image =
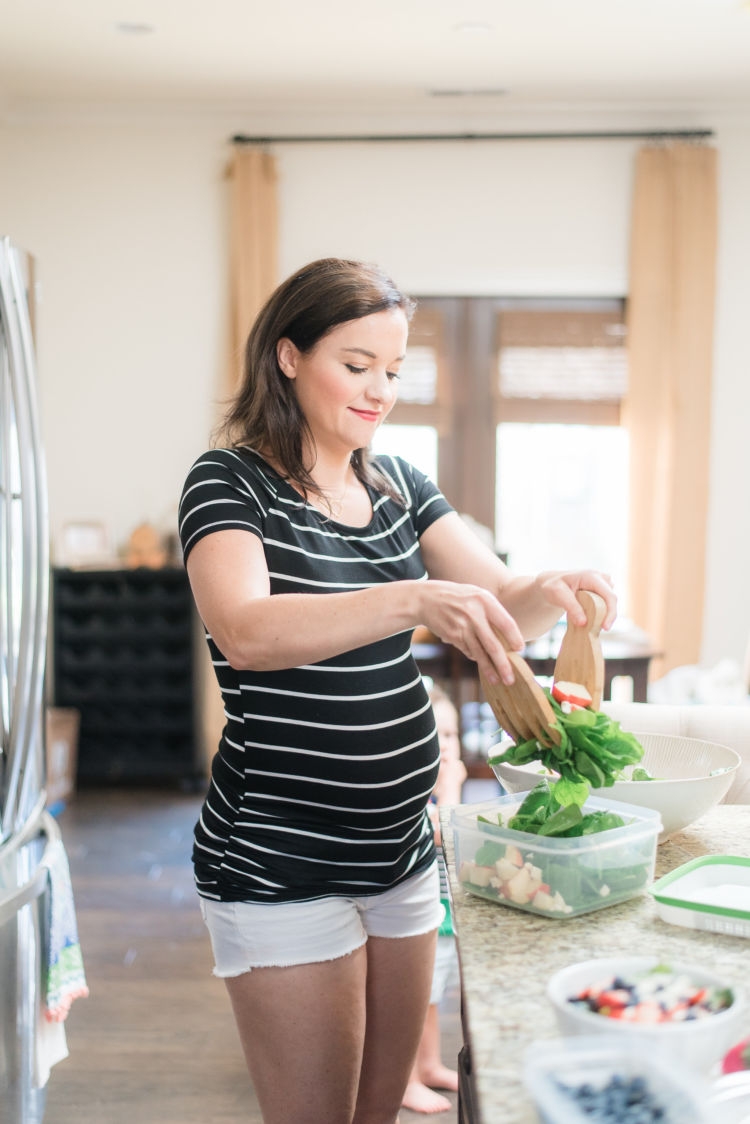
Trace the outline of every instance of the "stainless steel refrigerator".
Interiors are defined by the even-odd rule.
[[[44,682],[47,636],[49,560],[46,482],[37,411],[35,362],[31,317],[31,259],[5,238],[0,238],[0,719],[2,742],[0,749],[0,1124],[37,1124],[43,1119],[45,1090],[38,1073],[37,1048],[42,1028],[44,995],[43,981],[49,885],[46,860],[53,842],[59,846],[59,830],[45,809],[45,755]]]

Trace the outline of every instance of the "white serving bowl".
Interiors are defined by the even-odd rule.
[[[748,1015],[746,1002],[734,983],[697,965],[661,960],[657,957],[631,957],[623,956],[588,960],[571,965],[554,974],[548,984],[547,995],[554,1008],[559,1028],[563,1035],[597,1035],[617,1037],[644,1045],[658,1057],[691,1071],[707,1074],[733,1044],[742,1037]],[[704,1017],[689,1021],[652,1024],[629,1022],[599,1014],[579,1004],[570,1003],[570,999],[586,988],[618,976],[629,982],[662,962],[673,971],[687,976],[695,984],[732,989],[734,1000],[729,1008]]]
[[[637,734],[645,754],[639,764],[657,779],[649,781],[621,780],[611,787],[592,790],[599,799],[611,799],[655,810],[661,813],[662,825],[659,843],[696,821],[724,798],[741,763],[740,755],[729,747],[706,741],[681,736],[656,733]],[[496,776],[508,793],[529,791],[540,780],[543,770],[542,762],[536,761],[523,766],[501,764],[492,766]],[[513,742],[505,741],[497,747],[501,753]]]

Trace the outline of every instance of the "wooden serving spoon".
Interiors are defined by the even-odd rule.
[[[485,696],[500,726],[518,743],[533,739],[545,746],[560,743],[561,733],[554,727],[555,713],[545,693],[520,653],[509,649],[503,637],[498,634],[505,647],[516,678],[512,686],[502,683],[490,684],[480,674],[480,681]],[[591,709],[599,710],[603,688],[604,670],[599,634],[606,610],[606,603],[599,595],[581,589],[576,596],[586,613],[587,626],[567,626],[555,667],[554,682],[566,680],[583,686],[591,693]]]
[[[502,682],[489,684],[480,673],[480,682],[485,696],[499,724],[516,744],[534,739],[544,746],[560,743],[561,737],[559,731],[553,727],[555,713],[546,695],[526,662],[518,652],[508,648],[503,637],[498,635],[504,645],[515,676],[513,684],[507,685]]]
[[[553,677],[554,682],[568,682],[583,685],[591,696],[591,710],[600,710],[604,681],[604,662],[600,639],[600,633],[606,610],[606,603],[599,595],[587,590],[581,590],[575,595],[586,614],[587,626],[567,626],[556,661]]]

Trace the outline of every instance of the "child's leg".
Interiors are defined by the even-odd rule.
[[[456,1079],[456,1084],[445,1084],[441,1078],[443,1071],[450,1077],[451,1072],[443,1067],[440,1058],[440,1040],[438,1004],[430,1004],[426,1017],[415,1064],[402,1100],[403,1106],[413,1111],[428,1114],[440,1113],[448,1110],[452,1107],[449,1099],[434,1091],[429,1085],[437,1085],[442,1088],[457,1089],[457,1074],[452,1074]],[[436,1075],[440,1078],[436,1081],[430,1079]]]
[[[424,1085],[431,1087],[457,1091],[458,1087],[458,1072],[444,1065],[441,1060],[440,1043],[439,1009],[437,1004],[430,1004],[426,1017],[415,1066],[415,1071]]]

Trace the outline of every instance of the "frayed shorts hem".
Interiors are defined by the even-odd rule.
[[[442,919],[443,907],[440,902],[437,866],[433,864],[429,869],[388,890],[362,897],[327,897],[310,901],[273,903],[223,902],[199,897],[201,913],[209,932],[215,963],[213,974],[219,978],[232,978],[261,967],[290,967],[335,960],[351,954],[366,943],[369,937],[393,939],[425,935],[438,927]]]
[[[345,952],[321,957],[315,960],[310,960],[307,956],[300,960],[295,958],[285,961],[277,959],[273,963],[265,964],[256,963],[234,970],[227,970],[221,971],[216,965],[212,970],[212,975],[221,979],[232,979],[248,973],[255,969],[267,967],[276,967],[281,968],[294,967],[309,963],[323,963],[344,958],[351,955],[368,942],[366,937],[355,946]]]

